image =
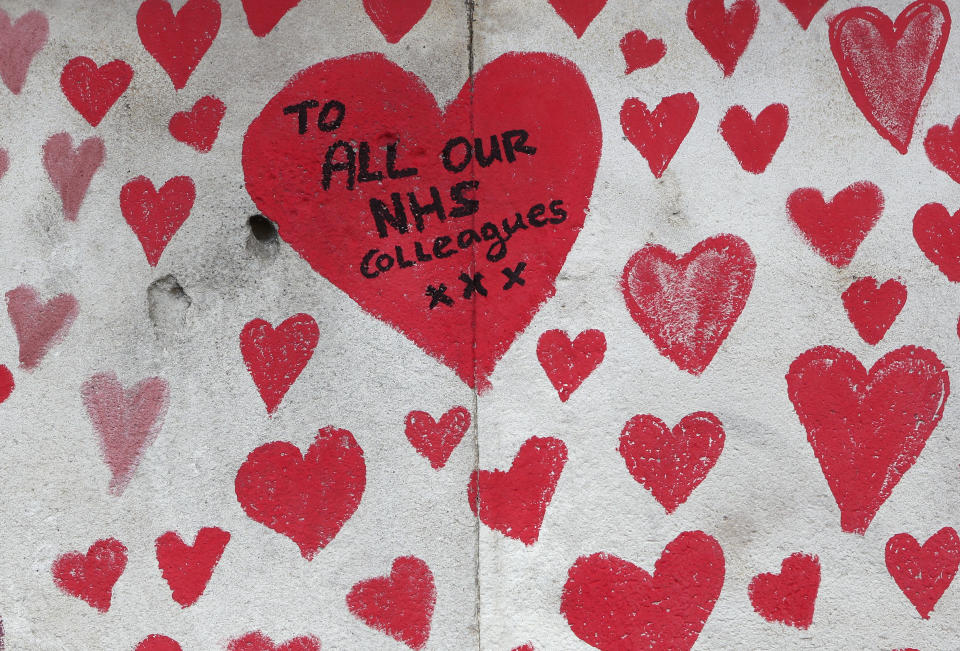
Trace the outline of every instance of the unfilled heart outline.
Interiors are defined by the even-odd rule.
[[[381,318],[450,368],[471,387],[486,390],[493,367],[555,289],[554,282],[583,224],[592,190],[601,148],[600,122],[593,96],[581,72],[570,61],[546,53],[508,53],[485,65],[443,111],[420,79],[374,52],[326,61],[298,73],[266,106],[248,129],[242,150],[247,190],[262,213],[277,224],[280,235],[317,271],[377,318]]]

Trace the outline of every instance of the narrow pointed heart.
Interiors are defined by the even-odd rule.
[[[830,20],[829,37],[831,49],[843,80],[856,105],[876,131],[903,155],[908,151],[919,110],[939,68],[950,30],[951,20],[948,8],[942,0],[918,0],[905,8],[894,21],[874,7],[856,7],[839,13]]]
[[[62,91],[72,106],[94,127],[98,126],[106,114],[128,87],[133,77],[133,69],[123,60],[115,60],[98,67],[92,59],[85,57],[76,57],[68,62],[61,73],[60,82]]]
[[[865,277],[855,281],[842,293],[842,302],[851,322],[864,341],[872,345],[879,343],[898,316],[907,299],[907,290],[904,284],[894,279],[890,279],[881,284],[873,277]]]
[[[648,163],[649,168],[656,178],[660,178],[689,132],[696,118],[700,105],[692,93],[680,93],[663,98],[652,112],[647,107],[645,103],[636,98],[629,98],[623,103],[620,114],[620,120],[623,133]]]
[[[754,120],[743,106],[734,106],[729,109],[720,123],[719,128],[721,134],[742,167],[745,171],[756,174],[763,173],[772,160],[786,134],[789,122],[789,111],[785,104],[771,104],[763,109]]]
[[[155,546],[158,566],[164,579],[170,587],[173,598],[183,609],[195,603],[203,593],[231,537],[230,533],[217,527],[203,527],[197,532],[193,545],[187,545],[176,531],[169,531],[157,538]]]
[[[105,145],[99,137],[86,138],[77,148],[73,148],[73,142],[70,134],[63,132],[51,135],[43,146],[43,164],[54,187],[60,196],[65,219],[72,221],[76,220],[93,176],[101,166],[105,157]]]
[[[753,609],[769,622],[778,622],[790,626],[805,630],[812,624],[816,600],[821,578],[821,569],[818,557],[800,553],[794,553],[782,561],[780,574],[762,573],[754,577],[749,584],[748,593]]]
[[[897,534],[888,540],[885,550],[885,559],[886,567],[898,586],[923,619],[929,619],[931,613],[942,596],[951,584],[960,566],[960,537],[952,527],[944,527],[932,536],[921,546],[914,537],[906,533]]]
[[[144,48],[168,74],[176,90],[182,89],[217,36],[221,22],[221,8],[217,0],[187,0],[175,14],[168,0],[144,0],[139,9],[136,18],[138,33]]]
[[[444,467],[450,456],[462,439],[471,424],[471,414],[465,407],[459,406],[452,408],[442,415],[439,421],[435,421],[431,415],[423,411],[410,411],[405,419],[405,435],[418,454],[429,460],[432,468],[437,469]]]
[[[93,543],[86,552],[70,552],[57,557],[51,568],[54,582],[59,589],[69,595],[79,598],[102,613],[106,613],[111,605],[113,587],[124,571],[127,563],[127,549],[121,542],[113,538],[106,538]]]
[[[143,175],[127,182],[121,189],[120,198],[121,213],[140,242],[150,266],[155,268],[169,242],[189,216],[197,194],[191,177],[181,176],[170,178],[158,191],[151,180]]]
[[[41,302],[37,291],[30,286],[22,285],[6,293],[7,308],[19,345],[19,358],[21,369],[34,370],[46,354],[52,347],[64,339],[79,311],[79,305],[74,296],[66,293],[57,295],[45,302]]]
[[[759,8],[755,0],[734,0],[727,9],[723,0],[690,0],[686,14],[687,25],[695,37],[704,47],[721,69],[726,78],[732,75],[740,58],[750,42],[759,19]]]
[[[933,351],[915,346],[906,346],[887,353],[868,372],[853,354],[833,346],[821,346],[806,351],[794,360],[786,376],[789,396],[840,511],[842,531],[864,534],[878,511],[902,477],[914,464],[941,418],[949,390],[949,377],[944,365]]]
[[[158,377],[144,379],[129,389],[124,388],[114,373],[100,373],[91,377],[81,385],[81,394],[85,408],[98,436],[102,455],[112,475],[108,491],[115,496],[121,495],[131,480],[145,452],[154,442],[159,435],[169,402],[169,388],[166,381]]]
[[[952,282],[960,282],[960,210],[951,215],[946,207],[937,203],[928,203],[918,209],[913,222],[913,234],[918,246],[927,258]]]
[[[352,587],[346,598],[348,610],[366,624],[418,651],[424,648],[429,640],[431,625],[436,599],[436,592],[433,574],[425,562],[413,556],[398,557],[393,561],[390,574],[384,577],[376,577],[361,581]]]
[[[0,10],[0,78],[12,93],[18,94],[22,91],[30,65],[37,53],[43,48],[47,41],[49,30],[48,20],[44,13],[34,10],[26,12],[13,23],[6,11]]]
[[[287,318],[275,329],[270,323],[262,319],[254,319],[246,324],[240,334],[240,349],[246,365],[265,404],[268,414],[274,414],[285,395],[304,369],[311,358],[319,339],[319,327],[311,315],[300,313]]]
[[[249,27],[255,36],[262,38],[269,34],[286,14],[299,4],[302,0],[242,0],[242,5],[244,9]]]
[[[254,631],[230,641],[226,647],[226,651],[321,651],[321,644],[319,639],[311,635],[300,636],[290,639],[283,643],[275,643],[270,637],[259,631]]]
[[[168,125],[171,135],[177,140],[190,146],[199,152],[206,153],[211,150],[217,138],[222,120],[226,110],[225,104],[215,96],[204,96],[198,100],[190,111],[177,112],[171,118]]]
[[[388,43],[394,44],[399,42],[425,15],[431,4],[431,0],[363,0],[364,9],[371,20],[377,28],[383,35]]]
[[[606,4],[608,0],[549,0],[549,3],[560,17],[570,26],[578,39],[582,37],[586,30]]]
[[[602,331],[591,329],[580,332],[572,342],[565,331],[555,329],[544,332],[538,340],[537,349],[537,357],[548,378],[558,393],[560,400],[565,403],[592,372],[602,363],[606,350],[606,338]]]
[[[808,29],[815,15],[827,4],[828,0],[779,0],[794,16],[800,25],[804,30]]]
[[[924,147],[929,160],[935,168],[946,173],[955,181],[960,183],[960,115],[954,121],[952,125],[940,124],[935,125],[929,129],[924,141]]]

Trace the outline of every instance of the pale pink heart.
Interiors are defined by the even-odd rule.
[[[42,303],[35,289],[25,284],[5,293],[8,311],[19,345],[19,354],[20,366],[28,371],[37,367],[44,356],[53,346],[65,337],[79,310],[78,302],[73,295],[64,293]]]
[[[54,187],[61,197],[65,219],[75,221],[93,176],[101,165],[105,157],[105,149],[103,141],[97,137],[87,138],[75,149],[71,137],[68,133],[62,132],[50,136],[43,148],[43,163]]]
[[[34,57],[43,47],[47,40],[49,30],[47,18],[42,12],[34,10],[24,14],[13,24],[7,13],[0,8],[0,78],[14,94],[19,94],[24,84],[29,67]]]
[[[3,149],[0,149],[0,180],[4,176],[9,167],[9,155],[7,151]]]

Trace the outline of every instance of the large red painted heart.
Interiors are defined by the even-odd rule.
[[[12,93],[19,94],[23,88],[29,67],[34,57],[44,46],[47,40],[49,31],[48,20],[42,12],[35,10],[26,12],[15,22],[11,22],[9,15],[0,8],[0,78]]]
[[[42,303],[36,290],[25,284],[7,292],[5,296],[9,315],[19,344],[19,360],[21,368],[28,370],[35,369],[46,354],[52,347],[64,339],[79,311],[78,302],[72,294],[60,294]]]
[[[192,209],[196,194],[194,183],[190,177],[178,176],[170,179],[157,191],[152,181],[143,175],[127,182],[121,189],[120,198],[121,213],[141,243],[149,265],[155,267],[170,240],[188,217]]]
[[[825,202],[821,191],[814,188],[803,188],[796,190],[789,195],[786,205],[787,214],[818,254],[838,268],[846,267],[852,260],[858,248],[880,217],[884,204],[882,192],[875,184],[865,181],[861,181],[852,184],[836,194],[829,202]]]
[[[960,537],[952,527],[944,527],[932,536],[921,546],[913,536],[907,533],[896,534],[888,540],[885,550],[886,567],[900,589],[913,605],[923,619],[929,619],[931,613],[939,600],[952,582],[960,565]]]
[[[101,612],[106,612],[110,609],[113,587],[125,569],[127,562],[127,549],[121,542],[113,538],[106,538],[93,543],[86,552],[70,552],[57,557],[52,566],[53,579],[58,588],[69,595],[79,598]]]
[[[300,313],[287,318],[275,329],[270,323],[262,319],[254,319],[246,324],[240,333],[240,347],[245,363],[266,406],[268,414],[274,414],[285,395],[304,369],[311,358],[319,339],[319,328],[312,316]]]
[[[821,10],[828,0],[780,0],[781,3],[794,15],[801,27],[805,30],[809,27],[815,15]]]
[[[134,651],[182,651],[182,648],[177,641],[165,635],[157,634],[151,634],[137,645]]]
[[[938,124],[929,129],[924,141],[924,147],[929,160],[935,168],[946,173],[955,181],[960,183],[960,116],[958,116],[952,125]]]
[[[60,82],[62,91],[70,103],[92,126],[96,127],[121,95],[125,92],[133,77],[133,69],[123,60],[115,60],[98,67],[94,61],[87,57],[76,57],[68,62],[61,73]]]
[[[754,120],[744,106],[737,105],[730,108],[720,123],[719,131],[744,170],[758,175],[764,172],[785,137],[789,121],[788,107],[783,104],[771,104],[763,109]]]
[[[960,209],[951,216],[946,207],[937,203],[928,203],[921,207],[915,215],[913,223],[913,234],[916,242],[927,258],[936,265],[950,282],[960,282]]]
[[[690,0],[686,14],[687,25],[695,37],[704,47],[721,69],[725,77],[732,75],[740,58],[749,44],[759,19],[759,8],[754,0],[735,0],[727,10],[723,0]]]
[[[112,495],[120,496],[131,480],[145,452],[159,435],[169,402],[169,388],[166,381],[158,377],[145,378],[130,389],[124,389],[114,373],[100,373],[91,377],[81,385],[81,396],[88,415],[98,436],[102,455],[111,472],[109,491]]]
[[[289,640],[284,643],[276,643],[261,631],[254,631],[246,634],[229,642],[225,651],[321,651],[321,645],[320,640],[314,636],[300,636]]]
[[[578,39],[582,37],[588,27],[606,4],[607,0],[549,0],[549,3],[560,17],[571,27]]]
[[[545,514],[567,460],[567,448],[561,440],[550,437],[532,437],[522,444],[508,471],[494,470],[475,470],[471,474],[468,490],[469,505],[475,516],[487,526],[529,546],[537,541]]]
[[[105,147],[103,141],[98,137],[87,138],[74,150],[71,135],[65,132],[50,135],[43,148],[43,164],[54,187],[60,195],[65,219],[72,221],[76,220],[93,176],[99,168],[105,157]]]
[[[648,244],[632,256],[625,266],[621,279],[621,288],[629,312],[660,353],[672,361],[681,369],[698,376],[710,363],[746,305],[752,287],[756,263],[749,245],[736,235],[722,234],[701,241],[681,258],[661,245]]]
[[[660,61],[666,55],[666,46],[661,39],[651,39],[641,30],[634,30],[624,35],[620,42],[620,48],[626,64],[625,74],[629,74],[636,70],[651,67]]]
[[[304,454],[292,443],[278,441],[265,444],[252,451],[239,469],[235,481],[236,496],[245,513],[253,520],[291,539],[299,547],[303,557],[311,561],[316,553],[330,543],[358,507],[366,485],[366,469],[363,451],[349,431],[330,427],[319,429],[317,437]]]
[[[485,391],[494,366],[555,290],[555,279],[582,226],[596,172],[601,143],[599,119],[593,97],[581,72],[568,60],[542,53],[509,53],[498,58],[479,71],[443,112],[420,80],[378,54],[368,53],[324,62],[298,73],[268,104],[248,128],[242,155],[247,190],[262,213],[278,224],[279,234],[318,271],[374,316],[383,319],[450,368],[469,385]]]
[[[789,396],[840,510],[842,531],[863,534],[904,473],[913,465],[943,414],[944,404],[949,393],[949,378],[946,369],[934,352],[920,347],[908,346],[897,349],[881,357],[868,372],[853,354],[833,346],[820,346],[804,352],[794,360],[786,376]]]
[[[389,43],[397,43],[421,20],[430,6],[432,0],[363,0],[364,9],[371,20]]]
[[[217,0],[187,0],[175,15],[168,0],[144,0],[138,11],[136,19],[139,36],[144,47],[168,74],[176,90],[182,89],[215,39],[221,23],[221,9]]]
[[[244,9],[249,27],[255,36],[263,37],[270,33],[284,16],[302,0],[242,0],[242,5]]]
[[[452,408],[442,415],[438,423],[431,415],[423,411],[410,411],[405,419],[405,435],[417,452],[430,461],[431,468],[438,469],[444,467],[450,456],[462,439],[471,424],[471,414],[465,407],[460,406]]]
[[[537,346],[537,357],[551,383],[557,391],[561,401],[566,402],[582,383],[602,363],[606,350],[606,338],[602,331],[593,329],[582,331],[572,342],[565,331],[555,329],[546,331],[540,336]]]
[[[854,281],[843,293],[841,298],[849,319],[865,342],[876,346],[896,319],[907,299],[907,290],[905,284],[891,278],[880,285],[875,278],[865,277]]]
[[[632,143],[647,162],[650,169],[656,178],[661,177],[694,123],[699,109],[698,101],[692,93],[680,93],[663,98],[651,113],[645,103],[636,98],[629,98],[623,103],[620,114],[621,127],[625,136]]]
[[[821,569],[818,557],[800,553],[795,553],[781,561],[781,573],[761,573],[751,580],[748,590],[749,597],[755,611],[769,622],[777,622],[802,629],[808,629],[813,620],[816,599],[821,577]]]
[[[683,417],[671,431],[662,420],[652,415],[636,415],[628,421],[620,436],[619,451],[634,479],[645,487],[664,508],[669,515],[687,500],[695,488],[699,486],[716,463],[723,449],[725,434],[722,423],[714,414],[707,412],[695,412]]]
[[[718,598],[724,581],[725,567],[722,549],[714,538],[700,531],[688,531],[681,534],[668,544],[657,561],[652,575],[640,567],[607,553],[598,553],[578,558],[569,571],[561,598],[561,612],[576,636],[593,647],[607,651],[629,651],[637,649],[689,650],[695,643]]]
[[[893,23],[887,15],[872,7],[857,7],[841,12],[830,20],[829,38],[832,52],[851,97],[872,126],[902,154],[907,153],[920,106],[938,70],[947,41],[951,22],[948,8],[942,0],[918,0],[905,8]]]
[[[184,608],[194,604],[203,593],[230,539],[230,533],[217,527],[202,527],[197,533],[192,546],[186,544],[177,532],[169,531],[157,538],[155,545],[158,565],[164,579],[170,587],[173,599]]]
[[[423,649],[428,642],[432,617],[436,600],[436,593],[433,574],[425,562],[413,556],[397,557],[393,562],[389,576],[366,579],[353,586],[346,598],[347,608],[367,625],[417,650]]]
[[[171,134],[175,139],[188,145],[202,153],[208,153],[212,148],[218,135],[221,122],[226,110],[225,104],[215,96],[204,96],[197,101],[190,111],[177,112],[171,117],[168,127]]]

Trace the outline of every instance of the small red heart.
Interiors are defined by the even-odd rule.
[[[692,93],[681,93],[662,98],[653,112],[649,111],[645,103],[636,98],[629,98],[623,103],[620,114],[621,127],[626,137],[646,160],[651,171],[656,178],[660,178],[672,159],[694,123],[700,106]]]
[[[708,53],[720,67],[725,77],[732,75],[740,58],[749,44],[759,19],[759,8],[754,0],[735,0],[727,10],[724,5],[724,0],[690,0],[686,14],[687,25],[697,40],[704,46]]]
[[[931,537],[921,546],[915,538],[906,532],[895,535],[888,540],[885,550],[886,567],[898,586],[913,605],[924,620],[929,618],[937,603],[952,582],[960,565],[960,537],[952,527],[944,527]]]
[[[299,4],[302,0],[242,0],[242,5],[244,9],[249,27],[255,36],[262,38],[272,31],[282,18],[293,8]]]
[[[299,547],[303,557],[311,561],[317,552],[328,545],[358,508],[366,483],[366,468],[363,452],[350,431],[329,427],[319,429],[317,437],[304,454],[292,443],[278,441],[265,444],[252,451],[238,470],[235,481],[236,496],[245,513],[253,520],[291,539]]]
[[[196,194],[194,184],[191,178],[186,176],[178,176],[170,179],[157,191],[149,178],[140,176],[127,182],[122,188],[120,195],[120,205],[123,216],[140,241],[150,266],[155,267],[170,240],[188,217],[192,209]]]
[[[805,630],[810,626],[813,620],[816,599],[821,577],[821,570],[818,557],[800,553],[795,553],[781,561],[781,573],[760,573],[751,580],[748,591],[750,600],[754,610],[769,622],[778,622]]]
[[[248,370],[266,406],[268,414],[273,414],[290,388],[297,379],[311,358],[319,339],[319,328],[312,316],[300,313],[288,318],[275,329],[270,323],[262,319],[254,319],[246,324],[240,333],[240,349]]]
[[[168,125],[170,133],[175,139],[188,145],[202,153],[206,153],[211,150],[219,132],[221,122],[226,110],[225,104],[219,99],[213,96],[206,96],[199,99],[190,111],[177,112],[171,118]]]
[[[192,546],[186,544],[176,531],[168,531],[156,539],[156,557],[162,576],[171,588],[173,599],[184,608],[194,604],[203,593],[230,539],[230,533],[217,527],[202,527],[197,533]]]
[[[720,123],[719,129],[722,136],[745,171],[756,174],[762,174],[770,163],[786,134],[789,122],[789,108],[783,104],[771,104],[762,110],[754,120],[744,106],[737,105],[730,108]]]
[[[548,0],[556,12],[571,28],[579,40],[590,24],[604,7],[608,0]]]
[[[475,470],[471,474],[468,490],[469,505],[475,516],[487,526],[529,546],[537,541],[546,510],[553,496],[560,476],[567,460],[567,448],[560,439],[549,437],[531,437],[521,446],[508,471],[494,470]]]
[[[463,438],[471,423],[471,414],[464,406],[450,408],[437,422],[425,411],[411,411],[405,418],[405,433],[407,438],[418,453],[430,461],[431,466],[435,469],[443,468],[454,450]]]
[[[113,538],[106,538],[93,543],[86,552],[69,552],[58,557],[52,565],[53,579],[58,588],[69,595],[79,598],[101,612],[106,613],[111,606],[112,589],[126,567],[127,561],[127,549],[121,542]]]
[[[424,649],[430,636],[431,622],[436,600],[436,593],[433,574],[425,562],[413,556],[397,557],[393,562],[389,576],[366,579],[355,584],[346,597],[347,609],[367,625],[417,650]]]
[[[932,350],[911,346],[899,348],[881,357],[868,372],[853,354],[833,346],[820,346],[804,352],[794,360],[786,376],[789,396],[841,513],[841,531],[863,534],[900,479],[913,465],[942,416],[945,402],[949,394],[949,376],[943,364]]]
[[[4,402],[8,399],[15,387],[14,378],[11,371],[6,365],[0,364],[0,403]],[[2,651],[2,647],[0,647],[0,651]]]
[[[626,64],[625,74],[629,74],[636,70],[650,67],[656,64],[665,56],[666,46],[661,39],[651,39],[641,30],[635,30],[624,35],[620,42],[620,48]]]
[[[63,207],[64,216],[67,220],[75,221],[92,179],[103,162],[106,153],[103,141],[98,137],[87,138],[74,150],[71,135],[64,132],[51,135],[43,146],[43,164],[54,187],[60,196]]]
[[[712,611],[723,586],[725,572],[723,551],[715,539],[701,531],[688,531],[682,533],[667,545],[657,561],[652,575],[643,569],[618,557],[603,552],[579,557],[569,570],[561,598],[561,612],[577,637],[595,648],[613,651],[641,649],[691,649]]]
[[[927,258],[936,265],[950,282],[960,282],[960,209],[951,216],[946,207],[937,203],[928,203],[921,207],[915,215],[913,223],[913,234],[916,242]]]
[[[958,116],[951,126],[943,124],[936,124],[928,130],[924,143],[924,147],[929,160],[935,168],[946,173],[955,181],[960,183],[960,116]]]
[[[217,36],[221,21],[221,9],[217,0],[187,0],[175,15],[168,0],[145,0],[139,8],[136,19],[139,36],[144,47],[168,74],[176,90],[182,89]]]
[[[571,342],[565,331],[555,329],[546,331],[540,336],[537,346],[537,357],[551,383],[557,391],[561,401],[566,402],[582,383],[602,363],[606,350],[606,338],[602,331],[592,329],[583,331]]]
[[[62,91],[72,106],[94,127],[98,126],[106,114],[128,87],[133,77],[133,69],[122,60],[115,60],[98,67],[94,61],[87,57],[76,57],[68,62],[61,73],[60,82]]]
[[[880,285],[875,278],[865,277],[855,281],[842,293],[842,301],[850,321],[863,339],[871,345],[876,345],[884,336],[896,319],[907,299],[907,290],[904,284],[891,278]]]
[[[320,640],[313,636],[301,636],[291,639],[284,643],[275,643],[267,636],[259,631],[248,633],[229,642],[226,651],[321,651],[321,645]]]
[[[850,263],[863,240],[879,219],[884,206],[883,194],[875,184],[867,181],[861,181],[852,184],[836,194],[829,202],[825,202],[820,190],[813,188],[800,188],[791,193],[786,204],[787,213],[816,252],[834,266],[842,269]]]
[[[684,416],[671,431],[662,420],[652,415],[636,415],[628,421],[620,436],[619,451],[634,479],[645,487],[664,508],[669,515],[687,500],[695,488],[701,484],[716,463],[723,449],[725,434],[722,423],[714,414],[700,411]]]
[[[152,634],[138,644],[134,651],[182,651],[182,647],[173,639],[164,635],[156,634]]]
[[[47,40],[49,31],[48,20],[42,12],[34,10],[25,13],[13,24],[7,13],[0,8],[0,78],[12,93],[19,94],[23,88],[29,67],[34,57],[44,46]]]
[[[743,310],[752,288],[756,263],[749,245],[736,235],[721,234],[702,241],[680,258],[663,246],[649,244],[635,253],[625,265],[621,279],[621,288],[629,312],[660,353],[672,361],[681,369],[696,375],[701,374],[711,362]]]
[[[25,284],[7,292],[5,296],[9,315],[19,344],[19,360],[21,368],[28,370],[34,370],[46,354],[52,347],[64,339],[79,311],[79,305],[74,296],[66,293],[60,294],[45,302],[41,302],[35,289]]]
[[[528,643],[514,648],[512,651],[535,651],[535,647],[530,643]]]
[[[805,31],[809,27],[814,17],[822,8],[826,4],[828,0],[779,0],[794,16]]]
[[[431,0],[363,0],[364,9],[374,24],[383,35],[388,43],[397,43],[422,19],[431,4]]]

